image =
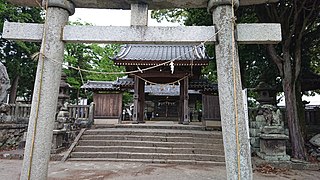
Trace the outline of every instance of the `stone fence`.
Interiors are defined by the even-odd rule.
[[[0,115],[0,119],[1,123],[10,123],[27,124],[29,120],[31,108],[31,104],[24,104],[19,103],[15,104],[9,104],[9,110],[7,114],[2,114]],[[70,116],[70,118],[83,122],[85,121],[89,124],[93,122],[94,114],[94,107],[93,103],[89,105],[69,105],[67,106]]]
[[[94,102],[89,105],[67,105],[67,108],[63,108],[67,111],[67,116],[62,118],[63,122],[59,122],[61,111],[57,115],[55,122],[56,125],[53,134],[52,153],[57,153],[66,148],[72,143],[78,132],[80,128],[90,126],[93,122],[94,114]],[[16,104],[12,104],[6,105],[7,113],[0,113],[0,150],[4,150],[20,148],[24,147],[26,135],[31,108],[31,104],[24,104],[18,103]]]

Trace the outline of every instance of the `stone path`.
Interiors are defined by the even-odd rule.
[[[138,163],[99,162],[67,162],[63,163],[59,162],[50,162],[49,169],[49,180],[71,180],[75,179],[80,180],[105,180],[109,179],[116,180],[161,180],[165,179],[176,180],[222,180],[226,179],[226,171],[224,167],[191,166],[187,165],[150,164]],[[254,174],[254,180],[267,180],[271,179],[284,180],[288,179],[303,180],[307,179],[310,180],[315,180],[320,178],[320,171],[291,170],[289,171],[285,171],[278,174],[263,174],[256,172]],[[0,160],[0,169],[1,179],[19,179],[19,176],[22,164],[22,160]]]

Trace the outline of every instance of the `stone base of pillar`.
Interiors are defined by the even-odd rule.
[[[183,125],[189,125],[191,123],[189,122],[183,122]]]
[[[222,121],[212,120],[204,120],[201,122],[203,123],[201,124],[207,128],[211,129],[220,130],[222,129],[221,122]]]
[[[280,162],[286,161],[290,161],[290,159],[291,159],[289,155],[268,155],[264,153],[260,152],[257,152],[257,155],[261,158],[267,161],[282,161]]]

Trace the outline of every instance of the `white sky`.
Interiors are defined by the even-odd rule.
[[[318,94],[314,96],[307,96],[303,95],[302,97],[302,101],[303,100],[310,102],[310,103],[306,105],[320,105],[320,95]],[[285,106],[285,100],[284,98],[277,104],[280,106]],[[281,94],[282,98],[284,96],[283,93]]]
[[[72,21],[76,21],[80,19],[80,22],[85,22],[90,23],[94,25],[101,26],[130,26],[130,10],[121,10],[93,9],[77,8],[74,15],[70,16],[69,20]],[[164,22],[159,23],[155,20],[150,18],[151,11],[149,11],[149,16],[148,25],[151,26],[177,26],[180,24],[176,23]]]

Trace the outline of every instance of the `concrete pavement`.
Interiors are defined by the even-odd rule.
[[[212,167],[204,166],[180,165],[164,164],[156,164],[113,162],[75,162],[69,161],[64,163],[56,161],[52,161],[49,165],[49,169],[48,180],[71,180],[75,179],[80,180],[106,180],[110,179],[115,180],[170,180],[222,180],[226,179],[226,171],[224,166],[216,166]],[[275,179],[283,180],[287,179],[304,180],[304,179],[313,180],[319,179],[320,175],[320,171],[294,170],[286,170],[275,174],[265,174],[254,172],[254,179],[261,180]],[[19,179],[22,162],[21,160],[8,160],[0,159],[0,169],[1,179]]]

